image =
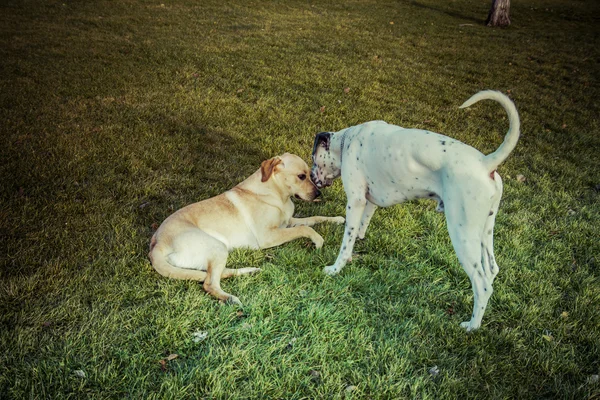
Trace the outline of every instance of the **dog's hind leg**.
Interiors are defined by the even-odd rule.
[[[225,268],[228,256],[228,250],[225,244],[200,229],[194,228],[179,234],[173,241],[173,251],[167,256],[167,260],[174,266],[184,269],[193,270],[201,270],[206,271],[206,276],[204,280],[203,287],[205,291],[222,301],[242,305],[238,298],[227,293],[221,289],[220,282],[222,275],[229,276],[234,274],[228,273]]]
[[[490,211],[485,223],[483,234],[482,247],[482,256],[484,268],[490,271],[491,279],[493,281],[500,270],[495,259],[493,245],[493,239],[495,220],[498,211],[503,189],[502,181],[499,175],[495,173],[494,178],[496,185],[496,191],[492,197]]]
[[[474,296],[473,312],[469,321],[464,322],[460,325],[469,331],[479,328],[489,299],[493,292],[492,282],[493,275],[489,268],[484,268],[484,254],[487,250],[486,244],[488,239],[483,235],[488,209],[481,210],[481,201],[476,204],[467,204],[464,198],[448,199],[446,203],[446,215],[449,234],[460,263],[470,279]]]
[[[248,267],[244,267],[242,268],[238,268],[234,269],[226,268],[222,271],[221,278],[228,278],[233,276],[237,276],[259,272],[262,270],[259,268]]]
[[[221,278],[227,277],[234,274],[229,274],[225,267],[227,259],[228,253],[226,248],[220,249],[222,250],[213,251],[209,260],[208,259],[207,277],[203,285],[204,290],[215,297],[224,302],[232,304],[242,305],[241,301],[235,296],[229,294],[222,290],[220,283]]]

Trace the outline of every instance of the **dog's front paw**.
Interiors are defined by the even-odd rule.
[[[459,325],[463,328],[466,329],[467,332],[470,332],[479,328],[479,326],[473,326],[471,323],[471,321],[467,321],[463,322]]]
[[[345,222],[345,218],[340,216],[336,216],[338,217],[332,217],[332,218],[331,222],[333,223],[340,224],[344,224]]]
[[[312,238],[313,243],[314,243],[316,248],[318,249],[322,248],[322,247],[324,243],[324,239],[318,234],[316,234],[316,236]]]
[[[326,266],[323,270],[323,271],[326,275],[333,276],[339,273],[339,269],[335,266],[337,265],[333,265],[329,266]]]

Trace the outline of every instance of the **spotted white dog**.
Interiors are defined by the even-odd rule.
[[[325,268],[324,273],[331,275],[337,274],[351,258],[356,237],[363,239],[370,220],[377,207],[385,207],[418,198],[429,198],[438,201],[437,211],[445,212],[450,237],[462,267],[470,278],[474,294],[474,306],[471,319],[460,325],[470,331],[480,327],[487,303],[493,291],[492,284],[498,270],[493,251],[493,228],[502,192],[502,180],[496,169],[508,156],[516,146],[520,133],[519,117],[515,106],[507,96],[495,91],[482,91],[471,97],[459,108],[464,108],[486,98],[499,102],[508,114],[510,127],[503,142],[496,151],[486,156],[477,150],[455,139],[425,130],[403,128],[378,120],[347,128],[335,133],[323,132],[316,135],[312,156],[311,178],[318,187],[330,186],[335,178],[342,177],[347,198],[345,231],[339,255],[334,264]]]

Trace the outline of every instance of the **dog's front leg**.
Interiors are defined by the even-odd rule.
[[[295,227],[271,229],[265,232],[260,243],[260,248],[267,248],[274,247],[298,238],[305,237],[310,239],[315,245],[317,249],[321,248],[325,240],[313,229],[307,226],[297,226]]]
[[[358,233],[358,238],[362,240],[365,236],[367,228],[373,215],[377,208],[377,206],[369,201],[367,201],[363,214],[361,219],[360,226]]]
[[[338,274],[351,258],[354,244],[357,237],[361,220],[364,213],[367,202],[365,197],[360,198],[358,197],[353,199],[349,197],[346,212],[346,220],[345,231],[339,255],[338,256],[334,265],[328,266],[324,268],[324,273],[331,275]]]
[[[341,224],[345,221],[344,217],[338,216],[339,217],[314,216],[313,217],[301,218],[291,218],[289,224],[290,227],[301,226],[312,226],[318,223],[327,222],[335,223],[337,224]]]

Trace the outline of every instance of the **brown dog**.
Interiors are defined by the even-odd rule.
[[[310,178],[308,165],[298,156],[286,153],[281,156],[265,160],[254,174],[230,190],[217,196],[182,208],[167,218],[152,237],[149,256],[153,266],[161,275],[173,278],[204,281],[204,290],[221,300],[241,305],[240,299],[223,291],[220,286],[220,278],[257,272],[259,268],[230,269],[225,267],[229,251],[235,248],[245,248],[262,249],[276,246],[301,237],[310,238],[317,248],[322,248],[324,239],[309,226],[322,222],[344,223],[344,217],[327,217],[293,218],[294,206],[291,196],[308,201],[314,200],[320,193]]]

